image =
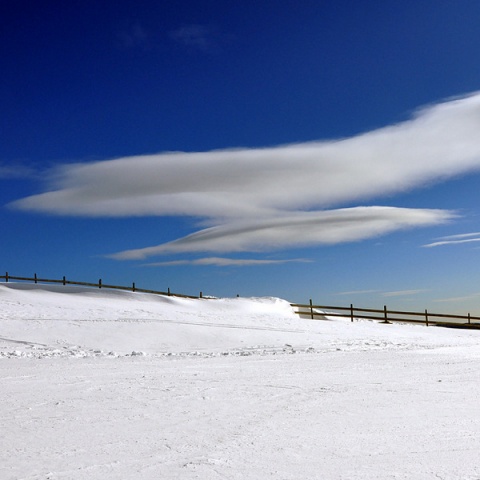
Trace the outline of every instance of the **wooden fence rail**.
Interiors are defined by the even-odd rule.
[[[134,281],[131,286],[123,286],[104,284],[100,278],[97,283],[81,282],[77,281],[67,280],[65,276],[61,279],[49,279],[39,278],[35,272],[34,277],[28,277],[10,276],[7,271],[5,275],[0,276],[0,280],[4,280],[7,284],[10,280],[15,281],[21,281],[46,284],[54,284],[71,285],[91,287],[98,288],[115,289],[136,292],[180,297],[185,298],[194,298],[192,299],[204,298],[202,292],[200,292],[199,296],[194,296],[176,293],[172,293],[169,287],[166,292],[137,288]]]
[[[321,305],[316,305],[310,300],[309,304],[290,304],[302,318],[316,319],[330,317],[338,317],[349,318],[352,322],[355,320],[375,320],[387,324],[395,322],[404,323],[412,323],[423,324],[427,326],[438,326],[454,328],[463,328],[480,329],[480,317],[469,314],[463,315],[433,313],[426,310],[422,312],[388,310],[386,305],[383,309],[357,308],[352,304],[348,307]]]

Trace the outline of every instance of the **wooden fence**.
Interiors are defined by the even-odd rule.
[[[123,286],[104,284],[100,278],[97,283],[82,282],[70,280],[67,280],[65,276],[61,279],[62,280],[39,278],[35,272],[34,277],[27,277],[11,276],[6,271],[6,275],[0,276],[0,280],[4,280],[7,284],[10,280],[15,281],[39,283],[44,284],[53,284],[72,285],[90,287],[122,290],[136,292],[155,294],[162,295],[196,299],[200,298],[204,298],[202,292],[200,292],[199,296],[193,296],[176,293],[172,293],[169,287],[166,292],[137,288],[134,281],[131,286]]]
[[[454,328],[463,328],[480,329],[480,317],[469,314],[463,315],[433,313],[426,310],[420,312],[388,310],[386,305],[382,310],[356,307],[352,304],[348,307],[320,305],[314,305],[310,298],[309,304],[290,304],[301,318],[318,319],[325,319],[329,317],[338,317],[349,318],[351,322],[364,319],[378,321],[385,324],[389,324],[393,322],[423,324],[427,326],[438,326]],[[29,282],[45,284],[58,284],[122,290],[127,291],[196,299],[204,298],[202,292],[198,296],[194,296],[176,293],[172,293],[169,288],[165,291],[160,291],[138,288],[134,282],[129,286],[123,286],[104,284],[101,279],[94,283],[67,280],[65,276],[61,279],[51,279],[39,278],[36,273],[31,277],[10,276],[7,271],[0,279],[6,282],[12,281]]]
[[[328,317],[340,317],[349,318],[352,323],[355,320],[376,320],[382,323],[387,324],[394,322],[422,324],[428,326],[438,326],[454,328],[463,328],[480,329],[480,317],[473,316],[469,313],[466,315],[462,315],[431,313],[426,310],[420,312],[388,310],[386,305],[382,310],[377,309],[361,308],[354,307],[352,304],[348,307],[329,306],[321,305],[313,305],[311,298],[309,304],[290,304],[302,318],[319,319],[325,319]]]

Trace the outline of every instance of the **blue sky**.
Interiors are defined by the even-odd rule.
[[[18,2],[4,2],[1,18],[0,89],[2,108],[0,131],[0,191],[3,232],[0,241],[3,268],[13,275],[34,275],[129,284],[193,294],[278,296],[296,301],[380,307],[384,304],[398,308],[480,313],[479,233],[480,127],[480,5],[479,1],[360,2],[341,0],[335,2],[121,1]]]

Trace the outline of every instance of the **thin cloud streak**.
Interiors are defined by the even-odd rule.
[[[11,206],[21,210],[59,215],[97,217],[160,216],[190,216],[201,220],[208,228],[164,245],[117,254],[116,258],[143,258],[153,254],[207,251],[229,252],[252,251],[359,240],[376,236],[403,228],[440,224],[453,217],[451,212],[435,210],[396,209],[383,210],[382,219],[375,219],[371,209],[363,227],[355,220],[346,223],[346,209],[324,211],[324,209],[406,191],[471,171],[480,170],[480,92],[424,108],[408,121],[342,140],[312,142],[259,149],[236,149],[189,153],[171,152],[64,166],[55,169],[47,175],[48,184],[45,192],[12,202]],[[357,219],[362,216],[359,209],[354,215]],[[302,230],[295,231],[294,225],[301,226]]]
[[[435,242],[429,244],[423,245],[423,247],[428,248],[429,248],[448,245],[454,245],[470,243],[480,242],[480,238],[466,238],[468,239],[456,240],[447,240]]]
[[[439,303],[460,302],[465,302],[471,300],[477,299],[480,297],[480,293],[475,293],[469,295],[457,297],[453,297],[437,299],[433,300],[434,302]]]
[[[180,260],[160,262],[145,264],[145,266],[157,267],[158,266],[176,266],[183,265],[206,266],[214,266],[221,267],[236,266],[240,267],[247,266],[258,266],[291,263],[309,263],[312,261],[308,259],[297,259],[275,260],[244,259],[236,259],[216,257],[208,257],[210,258],[205,258],[190,260]]]
[[[428,291],[424,289],[417,289],[415,290],[403,290],[395,291],[383,292],[379,290],[367,290],[349,291],[336,293],[335,295],[347,296],[348,295],[360,295],[376,293],[383,297],[394,297],[401,296],[416,295]]]
[[[427,291],[429,290],[422,289],[419,289],[415,290],[409,290],[393,291],[381,293],[383,297],[394,297],[403,296],[416,295]]]
[[[480,232],[471,232],[473,233],[458,234],[446,236],[441,237],[439,240],[453,240],[466,238],[473,237],[480,237]]]
[[[358,295],[370,294],[373,293],[377,293],[380,291],[378,290],[355,290],[353,291],[338,292],[333,295],[343,296]]]

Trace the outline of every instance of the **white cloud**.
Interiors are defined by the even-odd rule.
[[[451,297],[438,299],[432,300],[435,302],[439,303],[460,302],[466,302],[470,300],[475,300],[479,298],[480,297],[480,293],[474,293],[469,295],[456,297]]]
[[[392,232],[400,229],[439,224],[452,218],[452,213],[439,210],[406,209],[391,207],[355,207],[351,208],[316,212],[297,212],[292,214],[266,218],[239,220],[208,228],[171,242],[156,246],[120,252],[110,257],[117,259],[142,259],[156,255],[196,252],[231,252],[264,251],[316,245],[331,245],[344,242],[357,241]]]
[[[454,235],[442,237],[437,241],[422,246],[428,248],[440,246],[462,244],[480,242],[480,232],[476,232],[474,233],[470,233]]]
[[[341,296],[350,295],[360,295],[376,293],[384,297],[392,297],[403,296],[416,295],[428,291],[424,289],[419,289],[415,290],[400,290],[396,291],[382,292],[378,290],[367,290],[349,291],[336,293],[336,295],[343,295]]]
[[[407,290],[393,291],[381,293],[383,297],[394,297],[403,296],[416,295],[420,293],[422,293],[429,290],[422,289],[419,289],[415,290]]]
[[[188,24],[190,25],[185,25],[169,33],[170,38],[176,42],[188,47],[205,52],[211,51],[216,46],[213,40],[211,28],[205,25],[197,24]]]
[[[471,232],[473,233],[458,234],[446,236],[441,237],[441,239],[446,240],[451,240],[462,239],[472,237],[480,237],[480,232]]]
[[[26,166],[18,164],[14,165],[6,165],[0,164],[0,179],[24,178],[27,178],[33,176],[34,172],[32,169]]]
[[[409,121],[342,140],[313,142],[258,149],[236,149],[189,153],[172,152],[63,166],[49,173],[50,184],[46,192],[15,201],[12,206],[22,210],[63,215],[102,217],[186,215],[202,219],[211,227],[165,245],[131,251],[132,258],[144,258],[150,254],[206,251],[233,252],[341,242],[367,238],[403,228],[441,223],[453,215],[436,210],[394,209],[344,209],[325,211],[312,211],[405,191],[480,168],[480,92],[425,108]],[[128,257],[126,252],[116,257]]]
[[[294,262],[307,263],[312,260],[304,259],[270,260],[254,259],[237,259],[217,257],[209,257],[207,258],[203,258],[191,260],[181,260],[158,262],[146,264],[146,266],[172,266],[185,265],[208,266],[216,266],[220,267],[231,266],[253,266],[266,265],[290,263]]]
[[[105,216],[158,215],[185,215],[222,218],[242,217],[330,206],[394,193],[425,185],[425,183],[480,168],[480,94],[441,104],[422,111],[415,119],[392,127],[388,127],[344,140],[324,142],[314,142],[270,148],[225,150],[197,153],[174,152],[63,166],[50,173],[52,187],[47,192],[17,201],[14,206],[26,210],[68,215]]]
[[[121,43],[124,48],[132,49],[137,48],[145,48],[149,47],[150,43],[150,35],[146,30],[140,23],[136,22],[131,25],[126,29],[120,33],[119,38]]]
[[[373,293],[377,293],[380,291],[376,290],[355,290],[353,291],[338,292],[333,295],[343,296],[358,295],[370,294]]]

